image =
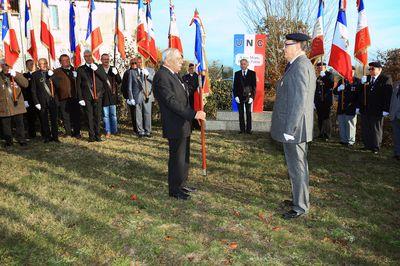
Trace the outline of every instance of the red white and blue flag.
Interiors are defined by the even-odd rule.
[[[355,49],[354,54],[356,59],[360,61],[360,63],[364,65],[364,66],[368,64],[368,51],[367,53],[368,48],[371,44],[370,36],[368,26],[365,8],[363,0],[357,0],[358,16],[358,23],[356,36],[355,43]]]
[[[202,84],[202,90],[201,94],[207,94],[210,92],[209,85],[208,71],[206,58],[205,47],[205,33],[203,25],[198,13],[197,9],[196,9],[192,20],[190,26],[194,23],[196,25],[195,46],[195,57],[197,61],[197,73],[201,76]],[[203,109],[202,98],[196,90],[194,97],[194,110],[198,111]]]
[[[50,21],[50,11],[49,7],[48,0],[42,0],[41,11],[41,32],[40,36],[42,44],[48,49],[48,52],[52,60],[55,60],[55,51],[54,38],[51,32]]]
[[[333,68],[344,78],[351,82],[353,81],[352,71],[352,67],[351,58],[349,50],[349,36],[347,27],[346,12],[346,0],[339,0],[339,10],[336,24],[333,39],[329,62],[329,66]]]
[[[2,0],[1,4],[3,9],[2,24],[2,39],[4,46],[4,55],[5,63],[10,66],[13,67],[13,66],[18,59],[19,57],[20,50],[15,30],[12,27],[10,23],[10,19],[8,9],[9,11],[9,4],[7,0]]]
[[[121,0],[117,0],[116,3],[116,25],[115,29],[116,39],[116,45],[120,54],[122,59],[124,60],[126,59],[125,46],[125,37],[122,28],[123,24],[122,17],[122,13]]]
[[[31,8],[30,0],[26,0],[25,3],[25,37],[27,40],[27,51],[31,56],[35,63],[36,62],[38,61],[37,48],[32,19]]]
[[[169,48],[173,48],[178,49],[183,55],[183,50],[181,41],[177,25],[176,19],[175,8],[172,2],[172,0],[170,0],[170,16],[169,35]]]
[[[89,10],[87,29],[86,42],[90,44],[93,57],[98,61],[99,59],[100,61],[100,52],[99,50],[102,43],[103,43],[101,31],[96,19],[96,10],[94,0],[89,0],[88,6]]]
[[[147,7],[145,12],[144,4],[142,0],[138,0],[138,16],[137,37],[138,51],[144,58],[150,60],[154,65],[157,61],[157,51],[155,41],[155,36],[152,19],[151,12],[151,7],[150,0],[147,0]]]
[[[319,0],[319,4],[317,18],[316,22],[314,26],[312,40],[311,48],[310,59],[316,59],[323,56],[325,52],[324,51],[324,42],[323,21],[324,0]]]
[[[75,67],[76,67],[80,66],[82,61],[81,58],[81,46],[79,40],[80,40],[79,36],[78,22],[79,24],[77,9],[76,5],[75,0],[71,0],[70,4],[69,17],[69,29],[70,49],[73,56],[73,63]]]

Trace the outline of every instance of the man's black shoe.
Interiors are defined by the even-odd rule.
[[[305,213],[299,213],[293,210],[291,210],[287,212],[282,215],[282,218],[286,220],[294,219],[299,217],[303,215]]]
[[[3,146],[5,147],[9,147],[13,145],[14,144],[10,141],[8,141],[4,143]]]
[[[245,134],[245,132],[243,131],[239,131],[238,134]]]
[[[400,161],[400,156],[399,155],[395,155],[392,157],[396,160]]]
[[[44,139],[44,143],[49,143],[51,140],[52,139],[46,138]]]
[[[185,186],[186,187],[182,187],[181,190],[186,193],[190,193],[198,191],[197,190],[197,188]]]
[[[19,142],[19,145],[22,147],[27,146],[27,142]]]
[[[101,142],[102,140],[100,136],[95,136],[95,141],[97,142]]]
[[[178,191],[179,192],[169,193],[169,196],[175,198],[179,200],[188,200],[190,197],[191,196],[187,194],[182,192]]]
[[[247,131],[246,133],[251,135],[252,133],[252,131]]]
[[[57,138],[51,138],[50,141],[54,141],[55,142],[60,143],[60,140]]]

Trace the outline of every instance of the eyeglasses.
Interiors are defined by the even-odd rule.
[[[284,48],[288,47],[289,46],[297,44],[297,42],[292,42],[294,43],[284,43]]]
[[[373,66],[372,68],[369,68],[369,71],[373,71],[374,70]]]
[[[136,65],[138,63],[136,62],[132,62],[131,65]]]

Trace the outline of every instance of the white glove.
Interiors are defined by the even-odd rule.
[[[293,140],[295,139],[294,136],[284,133],[285,134],[283,134],[286,141]]]
[[[9,74],[13,77],[17,76],[16,75],[16,71],[12,69],[10,69]]]
[[[142,71],[142,72],[144,76],[148,76],[149,74],[149,72],[145,67]]]
[[[84,100],[80,100],[79,103],[81,106],[86,106],[86,104]]]
[[[388,112],[384,111],[383,111],[382,115],[383,113],[383,117],[386,117],[390,114]]]
[[[237,102],[239,105],[240,101],[239,97],[235,97],[236,104]]]
[[[52,76],[54,73],[52,70],[48,70],[48,76]]]
[[[41,110],[41,105],[40,104],[36,104],[35,107],[39,110]]]
[[[94,63],[93,62],[90,66],[93,71],[96,71],[98,68],[96,64]]]
[[[77,78],[78,75],[76,71],[72,71],[73,77],[76,78]]]
[[[26,109],[27,107],[28,109],[29,105],[28,101],[24,101],[24,105]]]
[[[253,99],[251,98],[249,98],[248,104],[252,104],[253,103]]]
[[[327,76],[326,75],[325,71],[321,71],[320,74],[321,77]]]
[[[134,99],[130,100],[132,106],[135,106],[136,103]]]
[[[361,83],[364,84],[367,82],[367,76],[362,76]]]
[[[338,88],[338,90],[339,92],[344,90],[345,88],[345,87],[342,83]]]
[[[115,76],[116,75],[118,74],[118,70],[114,67],[112,67],[112,72]]]
[[[360,109],[358,108],[356,108],[356,114],[359,115],[360,115]]]

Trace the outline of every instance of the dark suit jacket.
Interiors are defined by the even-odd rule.
[[[112,71],[112,69],[111,65],[107,73],[106,72],[107,76],[109,82],[111,86],[106,86],[105,92],[103,98],[103,106],[117,105],[119,87],[122,81],[119,72],[116,76]]]
[[[325,77],[318,76],[317,80],[316,81],[316,88],[314,100],[314,103],[317,109],[317,111],[322,112],[326,112],[330,113],[331,107],[333,104],[333,94],[332,94],[334,86],[334,78],[333,74],[327,71],[325,72]]]
[[[43,108],[47,106],[53,100],[57,102],[58,101],[57,96],[55,91],[56,83],[57,78],[53,76],[51,77],[45,72],[44,76],[41,70],[36,70],[32,75],[32,81],[31,85],[32,93],[33,104],[35,105],[40,104]],[[50,91],[51,89],[51,83],[53,84],[54,96],[53,98],[46,90],[45,87],[44,83],[46,83]]]
[[[390,111],[390,103],[392,91],[392,83],[389,77],[381,73],[378,77],[374,84],[370,85],[371,76],[368,76],[367,79],[368,84],[364,89],[364,85],[363,85],[359,95],[358,102],[358,108],[360,108],[360,113],[369,115],[381,117],[383,112],[383,111],[388,112]],[[364,97],[366,92],[366,98]],[[364,104],[366,99],[366,105]]]
[[[194,92],[198,89],[199,85],[199,80],[198,75],[197,73],[193,73],[193,75],[192,75],[188,73],[182,77],[183,80],[186,84],[189,90],[189,97],[190,105],[193,109],[194,105]]]
[[[76,87],[77,87],[78,100],[92,101],[93,99],[92,92],[93,94],[93,70],[85,64],[77,69],[78,74]],[[98,66],[98,68],[95,72],[95,79],[97,98],[101,99],[104,93],[107,86],[107,80],[108,82],[107,75],[102,67]]]
[[[248,69],[245,77],[243,77],[242,72],[242,70],[237,71],[234,76],[233,91],[233,96],[235,97],[239,97],[240,101],[242,102],[246,102],[250,99],[248,98],[253,98],[254,100],[256,89],[256,74],[253,70]],[[244,88],[249,86],[250,90],[247,94],[246,94]]]
[[[73,98],[77,98],[77,94],[75,86],[76,82],[76,78],[74,78],[73,73],[74,69],[71,65],[71,69],[65,69],[61,67],[54,70],[54,75],[57,79],[56,86],[56,93],[59,101],[63,101],[73,97]]]
[[[133,68],[128,68],[124,73],[122,80],[121,90],[124,98],[127,99],[129,99],[128,88],[129,90],[129,76],[130,70]]]
[[[197,113],[190,107],[188,95],[189,97],[188,89],[183,86],[183,81],[179,79],[178,74],[174,74],[163,65],[155,75],[153,80],[154,92],[155,97],[159,103],[160,107],[163,132],[163,137],[171,139],[176,139],[188,137],[191,133],[191,122]]]
[[[338,92],[338,87],[343,83],[341,78],[339,81],[336,88],[334,88],[333,93],[338,96],[337,115],[343,114],[353,116],[356,114],[356,110],[358,98],[362,84],[361,85],[361,80],[359,78],[353,77],[353,83],[351,83],[347,80],[344,81],[345,89],[342,91]]]
[[[31,90],[32,84],[32,73],[28,72],[24,73],[23,76],[27,79],[29,83],[28,87],[22,90],[22,91],[25,101],[28,101],[29,105],[33,105],[32,92],[32,88]]]

